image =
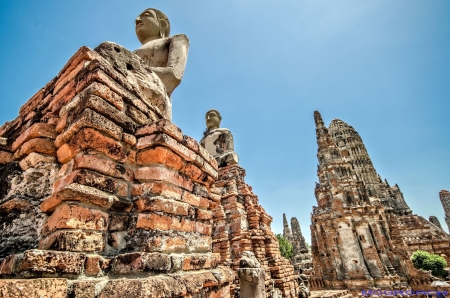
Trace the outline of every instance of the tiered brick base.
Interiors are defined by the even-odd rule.
[[[0,274],[3,279],[0,283],[1,297],[95,297],[201,297],[229,297],[229,285],[235,278],[231,269],[218,265],[219,255],[212,253],[212,210],[218,206],[221,198],[210,194],[210,187],[218,176],[216,162],[195,140],[182,134],[181,130],[162,117],[155,103],[162,100],[156,91],[151,99],[145,96],[134,78],[135,74],[148,72],[139,58],[120,46],[105,42],[94,51],[84,47],[75,54],[57,77],[50,82],[22,107],[18,118],[0,127],[0,136],[7,139],[7,144],[0,147],[1,169],[0,211],[2,227],[0,243]]]
[[[267,293],[271,290],[273,280],[275,287],[280,289],[284,297],[297,297],[298,284],[294,281],[297,276],[294,272],[294,268],[288,260],[281,256],[277,239],[270,228],[272,219],[258,202],[258,198],[252,191],[251,187],[244,182],[245,170],[236,165],[219,168],[219,178],[210,193],[221,199],[221,204],[214,209],[213,242],[213,252],[220,254],[220,265],[229,266],[235,270],[239,267],[240,254],[245,250],[252,251],[265,270],[266,286]]]

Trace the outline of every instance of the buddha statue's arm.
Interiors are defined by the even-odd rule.
[[[182,34],[171,36],[171,42],[169,48],[168,60],[167,67],[151,67],[152,71],[156,73],[165,85],[167,93],[170,96],[174,89],[180,84],[186,65],[188,53],[189,45],[189,40],[186,35]]]

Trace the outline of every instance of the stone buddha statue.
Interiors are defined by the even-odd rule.
[[[220,113],[216,110],[212,109],[207,112],[205,116],[207,129],[204,133],[204,137],[201,139],[200,144],[203,147],[215,158],[219,167],[223,167],[228,165],[237,164],[239,159],[238,160],[238,155],[234,151],[234,144],[233,137],[229,129],[225,128],[220,128],[221,117]]]
[[[150,68],[152,72],[156,74],[164,86],[167,97],[163,102],[156,104],[167,119],[171,120],[171,101],[170,97],[175,88],[179,85],[183,76],[187,60],[189,45],[189,41],[186,35],[181,34],[170,36],[170,22],[166,15],[157,9],[150,8],[143,11],[135,20],[136,24],[135,28],[137,37],[142,44],[140,48],[134,51]],[[141,78],[139,83],[144,85],[142,89],[145,95],[152,97],[151,90],[146,90],[145,85],[145,78]]]

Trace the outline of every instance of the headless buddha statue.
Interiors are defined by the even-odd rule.
[[[165,90],[165,97],[163,101],[155,103],[165,118],[171,120],[172,103],[170,98],[173,91],[180,83],[183,76],[187,60],[189,45],[189,41],[186,35],[182,34],[170,36],[170,24],[166,15],[160,11],[153,8],[150,8],[143,11],[136,19],[136,34],[142,46],[134,52],[149,66],[152,72],[158,76]],[[147,90],[145,80],[149,78],[138,78],[139,83],[142,92],[150,97],[152,96],[152,90]]]
[[[204,137],[201,139],[200,144],[203,147],[215,158],[219,167],[223,167],[228,165],[237,164],[239,159],[238,160],[238,155],[234,151],[234,144],[233,137],[229,129],[225,128],[220,128],[221,117],[219,112],[216,110],[211,110],[206,113],[206,123],[207,129],[204,134]]]

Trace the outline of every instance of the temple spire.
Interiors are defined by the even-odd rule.
[[[292,238],[292,233],[289,227],[286,217],[286,216],[283,212],[283,237],[290,243],[292,243],[293,237]]]
[[[306,242],[302,234],[300,226],[298,221],[296,217],[292,217],[291,220],[292,233],[293,241],[293,251],[294,255],[296,255],[302,253],[307,253],[308,249],[306,245]]]

